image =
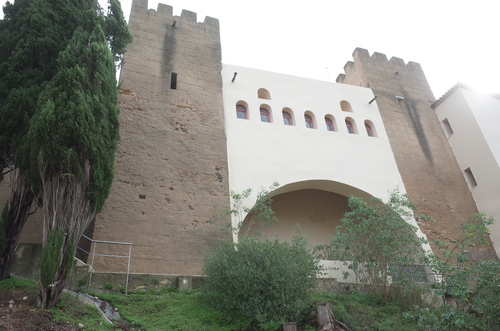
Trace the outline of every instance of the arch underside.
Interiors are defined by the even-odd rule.
[[[273,200],[272,205],[277,221],[265,226],[260,225],[251,214],[246,216],[239,234],[240,239],[246,233],[252,234],[256,232],[263,237],[285,240],[292,238],[298,230],[308,238],[310,244],[315,245],[328,244],[333,236],[338,225],[345,212],[349,211],[347,200],[350,195],[361,197],[368,201],[372,196],[364,191],[342,183],[325,180],[310,180],[285,185],[270,193]]]

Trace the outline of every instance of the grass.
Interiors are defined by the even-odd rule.
[[[74,325],[82,324],[83,325],[82,329],[87,330],[94,330],[98,331],[105,330],[114,330],[114,326],[106,322],[102,319],[98,310],[95,306],[81,304],[76,297],[69,294],[63,293],[61,300],[55,309],[51,309],[50,311],[53,317],[53,322],[66,321]]]
[[[37,288],[37,284],[36,282],[32,280],[14,277],[12,277],[8,279],[3,281],[0,281],[0,289],[22,289],[27,292],[32,294],[36,294]]]
[[[220,331],[243,330],[247,329],[250,325],[245,318],[239,318],[229,317],[221,313],[211,309],[201,300],[201,292],[197,290],[185,292],[179,292],[174,288],[169,288],[160,290],[151,290],[146,292],[134,293],[127,295],[112,294],[100,295],[99,297],[110,302],[114,306],[118,308],[121,315],[132,323],[133,326],[142,330],[153,330]]]
[[[255,325],[250,325],[249,320],[243,317],[227,316],[210,308],[201,298],[201,291],[197,290],[180,292],[175,288],[144,291],[125,295],[116,293],[112,294],[99,294],[100,298],[109,302],[118,309],[122,317],[130,322],[134,330],[225,331],[238,330],[259,330]],[[393,302],[385,304],[383,299],[372,295],[363,295],[355,293],[347,294],[337,294],[323,293],[314,295],[313,301],[329,302],[334,316],[341,321],[347,324],[353,331],[366,330],[382,330],[386,331],[397,330],[421,330],[415,322],[403,317],[405,310],[399,305]],[[80,323],[84,325],[82,329],[91,330],[114,330],[113,326],[103,321],[95,307],[80,304],[77,299],[65,293],[57,307],[51,310],[54,322],[65,320],[76,325]],[[0,282],[0,288],[20,288],[35,294],[37,285],[34,281],[12,278],[6,281]],[[269,323],[266,328],[261,328],[269,331],[281,329],[279,324]],[[312,331],[317,329],[303,321],[301,325],[303,330]],[[314,309],[312,305],[310,316],[305,316],[305,320],[312,320],[314,316]]]
[[[158,291],[151,291],[131,294],[127,296],[115,294],[99,295],[103,299],[109,301],[118,308],[123,317],[130,321],[137,328],[143,330],[176,330],[197,331],[254,330],[255,326],[251,326],[245,318],[228,317],[207,307],[201,299],[201,292],[197,290],[186,292],[179,292],[175,289],[165,289]],[[403,317],[404,308],[392,302],[385,304],[383,299],[373,295],[361,295],[356,293],[339,295],[327,293],[314,295],[314,301],[328,301],[335,317],[348,325],[353,330],[382,330],[386,331],[397,330],[420,330],[415,323]],[[269,323],[267,330],[281,330],[281,325]],[[317,329],[309,325],[302,323],[303,329],[312,331]]]
[[[50,310],[52,317],[52,321],[56,323],[60,321],[67,321],[74,325],[83,324],[82,330],[94,330],[98,331],[105,330],[114,330],[114,326],[106,322],[102,319],[98,310],[96,307],[80,303],[77,298],[65,293],[63,293],[60,301],[56,308]],[[36,295],[38,283],[32,280],[12,277],[11,278],[0,282],[0,289],[12,289],[10,290],[20,289],[24,291],[28,294]]]

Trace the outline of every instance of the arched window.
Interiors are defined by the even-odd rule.
[[[237,118],[243,119],[247,119],[247,110],[245,106],[241,105],[237,105],[236,108]]]
[[[270,115],[269,111],[265,108],[261,107],[260,110],[260,117],[262,122],[265,122],[270,123],[271,121]]]
[[[327,130],[330,131],[335,131],[333,121],[329,118],[325,117],[325,121]]]
[[[270,94],[268,90],[263,88],[259,88],[261,89],[258,89],[258,98],[263,99],[271,100],[271,98]]]
[[[314,128],[314,124],[313,120],[310,115],[306,115],[304,116],[305,120],[306,126],[308,128]]]
[[[290,113],[286,111],[283,111],[282,113],[284,124],[289,126],[293,126],[293,121],[292,117]]]
[[[368,123],[365,123],[365,128],[368,135],[368,136],[373,137],[374,135],[373,131],[371,127]]]
[[[376,132],[375,127],[371,121],[367,120],[364,122],[366,131],[368,136],[371,137],[377,137],[377,133]]]
[[[349,120],[345,120],[346,127],[348,131],[349,134],[355,134],[354,126],[353,125],[351,121]]]
[[[350,103],[344,100],[340,102],[341,110],[347,112],[351,112],[353,111],[351,106]]]

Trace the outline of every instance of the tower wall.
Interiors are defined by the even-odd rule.
[[[134,40],[128,48],[121,74],[122,83],[119,97],[121,138],[116,156],[115,175],[111,194],[102,213],[97,216],[93,239],[133,243],[131,272],[181,274],[199,274],[205,254],[225,238],[231,238],[225,229],[229,220],[220,220],[214,224],[210,223],[215,205],[222,209],[229,208],[226,141],[224,130],[224,116],[222,103],[221,52],[218,20],[207,17],[203,23],[198,23],[196,13],[183,10],[181,16],[173,16],[171,7],[160,3],[156,11],[147,8],[147,0],[134,0],[129,24]],[[96,268],[101,271],[126,271],[126,259],[98,258]],[[97,254],[113,253],[123,255],[127,249],[111,248],[99,244]]]
[[[448,241],[458,238],[462,233],[460,225],[468,220],[471,215],[477,213],[476,206],[461,172],[431,106],[435,99],[420,65],[414,62],[405,63],[402,59],[393,57],[389,61],[384,54],[374,53],[371,57],[367,50],[358,48],[353,53],[354,62],[349,62],[344,66],[345,74],[338,75],[337,82],[371,88],[377,97],[376,101],[381,113],[399,170],[410,198],[422,213],[434,218],[436,222],[425,222],[419,226],[428,237]],[[490,247],[472,252],[472,259],[487,258],[494,258],[494,253]]]

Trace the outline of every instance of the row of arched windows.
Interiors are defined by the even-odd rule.
[[[257,94],[258,98],[263,99],[271,100],[271,96],[268,90],[263,88],[259,88],[261,89],[258,89]],[[345,100],[342,100],[340,103],[341,110],[347,112],[353,112],[352,108],[349,102]]]
[[[283,123],[288,126],[295,126],[292,110],[288,108],[283,108],[282,113]],[[338,132],[338,127],[334,117],[331,115],[326,115],[324,119],[327,131]],[[310,111],[306,111],[304,114],[305,127],[315,129],[317,128],[317,124],[314,119],[314,115]],[[260,116],[261,122],[271,123],[271,113],[267,105],[261,105],[260,110]],[[239,103],[236,106],[236,114],[238,119],[248,119],[248,113],[246,105]],[[357,134],[359,133],[354,120],[349,117],[345,119],[345,126],[349,134]],[[376,133],[372,122],[368,120],[365,120],[364,125],[367,135],[371,137],[375,137]]]

